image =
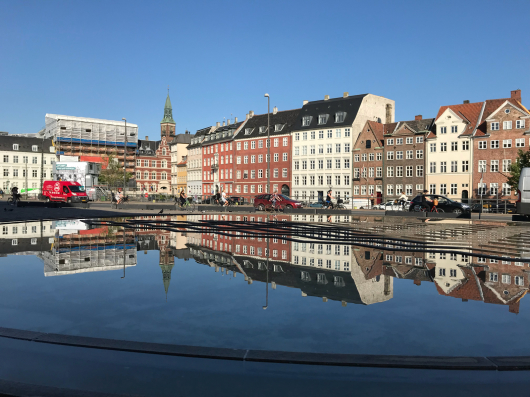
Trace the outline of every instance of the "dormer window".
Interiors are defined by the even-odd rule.
[[[36,145],[32,145],[32,150],[33,152],[37,152],[38,150],[38,146]]]
[[[13,144],[13,150],[17,150],[18,152],[19,148],[19,144]]]
[[[252,131],[252,129],[250,128],[246,128],[245,131],[245,135],[250,135]]]
[[[339,111],[341,112],[337,112],[335,116],[335,122],[338,123],[344,122],[346,114],[346,112]]]
[[[323,114],[319,115],[318,123],[319,125],[327,123],[327,122],[329,115],[327,114]]]
[[[305,126],[309,126],[311,122],[312,116],[304,116],[302,120],[302,125]]]
[[[284,125],[282,124],[276,124],[275,127],[275,131],[281,131],[283,129]]]
[[[266,127],[264,126],[260,126],[259,129],[259,133],[265,133],[266,131]]]

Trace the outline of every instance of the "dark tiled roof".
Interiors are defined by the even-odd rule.
[[[198,130],[192,138],[193,139],[198,139],[198,143],[188,145],[187,148],[190,149],[198,147],[200,147],[205,136],[212,130],[211,126]]]
[[[294,110],[280,111],[275,114],[270,113],[270,129],[271,127],[270,136],[286,134],[291,132],[300,112],[300,109],[292,109]],[[249,119],[245,125],[237,135],[235,139],[244,139],[262,137],[267,137],[267,114],[262,114],[260,115],[256,115]],[[275,125],[282,125],[281,130],[275,131]],[[263,132],[260,134],[260,127],[262,127]]]
[[[180,134],[176,135],[170,143],[170,145],[173,144],[190,144],[191,142],[192,135],[190,133],[186,133],[184,134]]]
[[[156,151],[159,147],[161,143],[161,141],[160,141],[138,140],[137,154],[140,156],[156,156]]]
[[[218,127],[217,129],[207,134],[203,143],[207,145],[210,144],[220,142],[230,141],[234,139],[235,134],[237,134],[238,130],[245,122],[246,121],[235,123],[232,124]]]
[[[38,146],[38,152],[40,152],[42,146],[45,152],[49,153],[49,149],[52,145],[52,139],[44,139],[40,138],[16,136],[2,135],[0,138],[0,150],[5,151],[13,151],[13,144],[19,144],[19,152],[31,152],[33,144]]]
[[[430,132],[432,130],[434,123],[434,118],[430,118],[428,119],[405,121],[398,122],[398,124],[393,134],[398,133],[399,129],[406,125],[409,129],[416,133],[428,131]]]
[[[303,106],[293,128],[294,131],[303,130],[307,130],[324,129],[352,125],[355,119],[364,98],[367,94],[335,98],[327,100],[322,100],[309,102]],[[335,123],[335,114],[340,111],[347,112],[343,122],[339,123]],[[306,116],[312,116],[309,126],[302,126],[302,119]],[[327,122],[323,124],[318,124],[319,120],[319,115],[328,114]]]

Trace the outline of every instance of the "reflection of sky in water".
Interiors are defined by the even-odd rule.
[[[521,355],[528,351],[530,343],[526,337],[526,330],[530,324],[528,307],[523,297],[518,315],[510,313],[507,306],[458,299],[440,295],[436,282],[423,282],[419,287],[410,280],[393,279],[393,297],[383,302],[366,305],[348,303],[344,308],[340,302],[312,296],[303,297],[300,289],[277,285],[274,290],[269,283],[268,309],[264,311],[267,284],[256,280],[249,286],[242,274],[222,273],[207,265],[175,258],[167,300],[157,251],[137,251],[137,266],[127,267],[125,279],[121,279],[122,270],[83,273],[52,277],[43,277],[43,260],[33,255],[0,257],[0,326],[77,335],[167,343],[244,348],[351,353],[445,355]],[[269,281],[275,277],[271,271]],[[508,339],[517,343],[505,343]]]

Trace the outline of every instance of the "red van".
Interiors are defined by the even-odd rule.
[[[83,186],[81,186],[78,182],[62,181],[44,181],[43,188],[43,196],[47,202],[54,201],[58,201],[70,203],[73,202],[88,202],[88,197]]]

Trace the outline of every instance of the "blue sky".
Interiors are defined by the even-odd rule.
[[[119,120],[123,117],[139,125],[139,135],[157,139],[168,84],[178,132],[193,131],[236,116],[242,119],[250,109],[263,114],[268,108],[264,92],[271,94],[271,105],[283,110],[301,107],[302,101],[323,99],[324,95],[336,97],[347,91],[351,94],[371,93],[396,100],[396,120],[410,120],[417,114],[434,118],[440,105],[507,97],[513,89],[522,88],[523,103],[528,107],[530,95],[530,59],[528,25],[530,0],[492,1],[290,1],[54,1],[0,1],[0,130],[12,133],[32,133],[43,127],[45,113],[52,113]]]

